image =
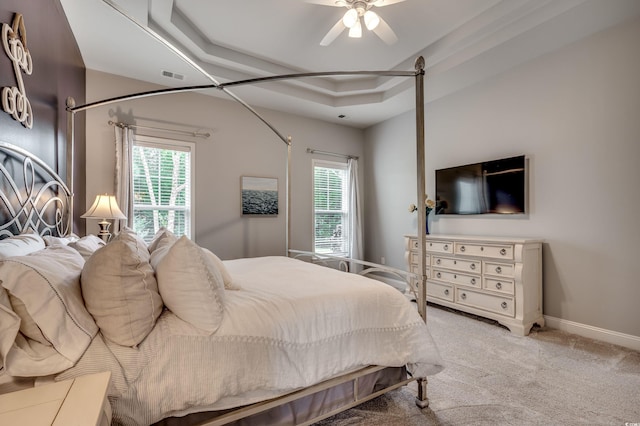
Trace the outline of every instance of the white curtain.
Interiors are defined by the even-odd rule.
[[[133,150],[133,130],[128,127],[124,127],[114,126],[115,132],[115,148],[116,154],[115,177],[115,195],[118,205],[127,218],[126,220],[114,220],[113,229],[112,233],[116,234],[125,226],[130,226],[133,222],[133,183],[131,177],[131,169]]]
[[[361,260],[363,255],[362,217],[360,196],[358,178],[358,160],[350,157],[348,161],[349,185],[348,191],[349,197],[349,203],[350,221],[349,225],[350,235],[350,248],[349,257],[354,259]],[[359,265],[351,265],[351,271],[356,272],[360,269]]]

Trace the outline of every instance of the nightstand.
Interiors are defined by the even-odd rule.
[[[109,425],[111,421],[111,408],[107,399],[107,394],[111,372],[103,372],[82,376],[77,378],[40,386],[6,394],[0,396],[0,425],[19,425],[26,426],[53,425],[68,426]]]

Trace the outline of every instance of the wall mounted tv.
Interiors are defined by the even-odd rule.
[[[525,155],[514,157],[436,170],[435,175],[436,197],[436,214],[452,214],[456,215],[475,214],[526,214],[527,196],[527,171]]]

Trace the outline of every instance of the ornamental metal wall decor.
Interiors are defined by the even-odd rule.
[[[33,118],[31,104],[27,97],[22,76],[22,72],[28,75],[31,75],[33,68],[32,58],[28,49],[24,19],[21,14],[16,13],[13,20],[12,27],[5,23],[2,24],[2,40],[5,51],[12,62],[17,83],[17,87],[4,87],[1,94],[3,110],[9,114],[26,128],[31,129],[33,125]]]

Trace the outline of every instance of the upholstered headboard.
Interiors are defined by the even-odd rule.
[[[71,213],[72,199],[70,191],[62,179],[43,161],[22,148],[0,141],[0,238],[31,231],[35,232],[40,235],[65,236],[71,232]]]

